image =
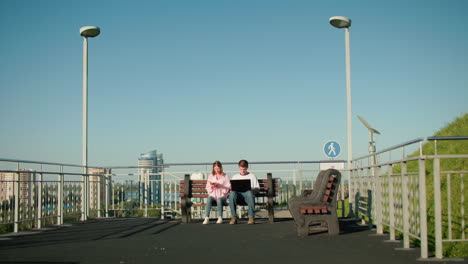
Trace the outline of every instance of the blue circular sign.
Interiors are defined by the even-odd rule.
[[[341,152],[341,148],[340,144],[336,141],[332,140],[325,142],[323,150],[326,156],[330,158],[334,158],[338,156]]]

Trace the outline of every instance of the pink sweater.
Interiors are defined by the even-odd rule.
[[[208,178],[206,186],[207,191],[209,195],[216,199],[223,197],[225,198],[227,197],[229,192],[230,192],[231,186],[229,178],[229,177],[225,174],[221,176],[215,175],[210,175]],[[219,186],[214,186],[210,183],[217,183],[218,185]]]

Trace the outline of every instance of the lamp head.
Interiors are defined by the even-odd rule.
[[[80,35],[84,37],[95,37],[99,35],[100,33],[100,29],[99,27],[91,26],[87,26],[80,28]]]
[[[379,134],[380,136],[380,132],[370,126],[368,122],[362,117],[358,115],[357,116],[359,119],[366,127],[369,131],[371,133]]]
[[[351,25],[351,19],[348,18],[343,16],[334,16],[329,19],[329,23],[333,26],[337,28],[349,28]]]

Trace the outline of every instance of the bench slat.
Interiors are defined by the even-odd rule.
[[[327,214],[329,210],[328,209],[327,207],[323,206],[303,206],[305,207],[300,207],[300,213],[303,214]]]

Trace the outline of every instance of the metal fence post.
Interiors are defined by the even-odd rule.
[[[293,170],[293,184],[292,182],[293,186],[293,196],[295,197],[297,195],[296,180],[296,172],[297,171]]]
[[[149,202],[148,195],[149,175],[146,173],[145,172],[144,185],[144,217],[148,217],[148,200]]]
[[[110,196],[112,208],[113,214],[114,212],[114,218],[117,215],[115,209],[115,193],[114,186],[112,178],[110,178],[110,183],[109,181],[110,186],[110,190],[111,194]]]
[[[375,168],[375,172],[376,174],[374,178],[375,182],[375,202],[373,208],[377,209],[376,210],[376,216],[375,214],[376,223],[376,233],[379,234],[383,234],[383,227],[382,218],[383,220],[382,212],[383,208],[382,207],[382,188],[381,184],[380,173],[381,167],[379,166]]]
[[[88,171],[88,169],[86,175],[85,179],[85,183],[86,187],[85,190],[86,201],[85,206],[86,210],[85,211],[86,215],[86,219],[88,219],[90,215],[90,202],[91,198],[90,185],[90,179]]]
[[[410,248],[409,229],[409,222],[410,218],[409,209],[408,186],[407,167],[407,166],[406,162],[401,162],[401,166],[402,188],[402,192],[403,214],[403,247],[406,248]]]
[[[164,176],[164,172],[161,172],[160,178],[161,194],[161,219],[163,219],[165,218],[164,213],[165,215],[165,187]]]
[[[389,238],[390,236],[390,240],[396,240],[395,233],[395,213],[394,192],[394,180],[392,176],[392,169],[393,169],[392,165],[389,165],[387,176],[388,176],[388,185],[389,207],[389,216],[390,224],[389,228],[390,232]]]
[[[446,182],[447,190],[447,213],[448,217],[447,221],[448,227],[448,239],[451,240],[453,239],[452,234],[452,214],[451,195],[451,173],[447,174]],[[443,237],[440,238],[443,239]],[[439,175],[440,177],[440,172]]]
[[[436,156],[433,161],[434,181],[434,206],[435,228],[435,254],[436,258],[443,258],[442,247],[442,221],[441,202],[440,167],[440,159]]]
[[[42,172],[40,172],[38,177],[37,184],[37,226],[35,226],[39,229],[43,228],[42,227],[42,182],[43,176]]]
[[[63,223],[63,193],[64,177],[63,173],[61,173],[58,175],[57,190],[57,225],[62,225]],[[60,171],[63,172],[63,167],[62,168],[61,166]]]
[[[425,160],[422,156],[418,161],[419,163],[419,200],[420,222],[420,227],[421,249],[421,258],[428,258],[428,246],[427,225],[427,216],[426,207],[427,209],[426,200],[426,171]]]
[[[83,170],[81,185],[81,221],[85,221],[87,220],[86,207],[87,200],[86,197],[86,170],[84,167]]]
[[[460,209],[461,211],[461,226],[465,226],[465,214],[464,207],[465,203],[464,196],[464,180],[463,182],[464,175],[462,172],[460,175],[460,192],[461,196],[460,199],[461,205],[462,205]],[[463,229],[461,238],[464,240],[465,240],[465,229]]]
[[[99,174],[97,177],[98,182],[97,182],[96,186],[97,185],[97,217],[100,218],[101,216],[101,192],[102,194],[101,187],[101,182],[103,175]],[[96,179],[96,176],[95,177]]]
[[[353,212],[356,210],[357,213],[357,207],[356,209],[353,208],[354,204],[354,182],[353,182],[356,171],[352,168],[351,169],[349,174],[348,187],[348,198],[349,210],[347,218],[348,217],[353,217],[358,215]]]
[[[20,176],[19,171],[15,173],[14,184],[14,231],[16,234],[19,230],[19,208],[20,198],[19,200],[20,192]]]
[[[109,177],[106,172],[105,176],[104,174],[105,187],[104,185],[105,191],[105,216],[106,218],[109,217]]]

